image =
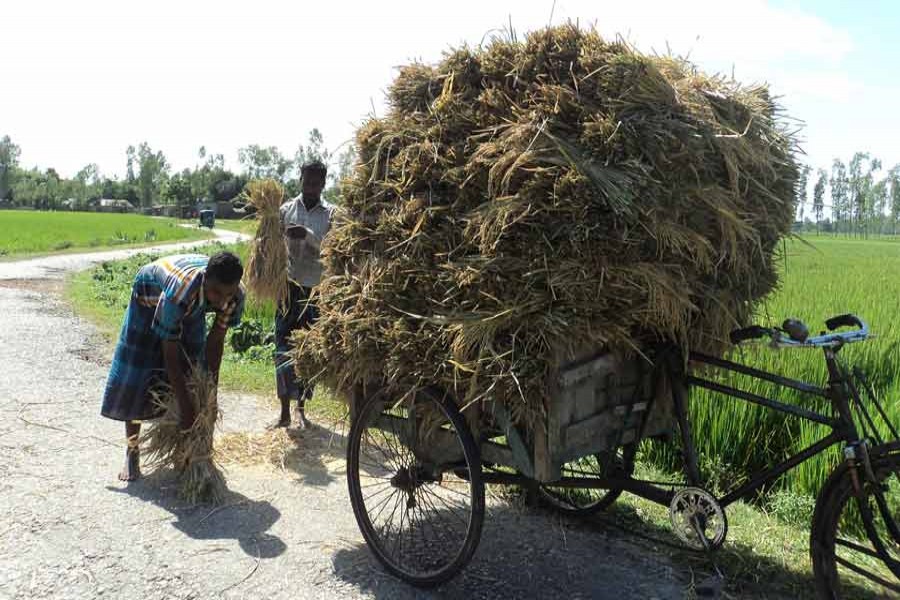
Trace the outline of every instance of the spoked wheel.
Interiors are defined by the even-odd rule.
[[[540,485],[539,492],[541,500],[550,507],[567,514],[584,516],[604,510],[611,506],[622,493],[622,489],[556,487],[551,484]],[[632,446],[627,446],[614,452],[610,451],[593,455],[566,464],[561,468],[563,478],[597,478],[605,474],[626,477],[632,475],[634,468],[634,450]]]
[[[856,499],[850,470],[843,464],[832,473],[819,495],[814,513],[811,534],[811,555],[818,597],[825,599],[871,598],[900,597],[900,531],[897,526],[897,519],[900,514],[900,487],[897,476],[900,471],[900,454],[886,454],[870,459],[878,486],[865,484],[861,501]],[[879,550],[889,558],[886,562],[879,555]]]
[[[452,578],[469,562],[479,542],[484,518],[484,486],[481,476],[479,451],[465,422],[453,402],[423,391],[413,399],[398,406],[382,395],[372,396],[360,409],[351,427],[348,449],[348,482],[351,501],[357,522],[370,549],[390,573],[416,586],[433,586]]]

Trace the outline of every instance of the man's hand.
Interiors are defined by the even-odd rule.
[[[187,388],[185,375],[180,358],[180,343],[176,340],[163,340],[162,347],[164,360],[169,380],[179,405],[179,419],[180,427],[184,430],[191,429],[196,416]]]
[[[287,228],[286,233],[287,237],[292,240],[301,240],[305,238],[307,234],[307,229],[303,226],[292,226]]]
[[[217,386],[219,372],[224,349],[224,345],[227,329],[215,323],[207,337],[206,349],[207,367],[215,380]]]

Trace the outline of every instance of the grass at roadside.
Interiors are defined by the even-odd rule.
[[[221,219],[216,221],[215,227],[252,235],[256,230],[259,222],[254,218],[245,218],[247,219],[233,220],[227,220]]]

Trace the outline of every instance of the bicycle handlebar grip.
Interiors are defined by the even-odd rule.
[[[863,323],[858,317],[852,314],[846,314],[829,318],[825,323],[829,331],[832,331],[841,327],[847,327],[854,326],[860,329],[863,329]]]
[[[735,345],[747,340],[761,338],[771,334],[770,330],[766,328],[756,325],[732,331],[730,334],[731,343]]]

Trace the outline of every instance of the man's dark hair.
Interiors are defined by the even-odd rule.
[[[224,251],[215,254],[209,260],[206,271],[208,277],[226,285],[232,285],[241,281],[243,273],[243,267],[239,257],[230,252]]]
[[[327,175],[327,166],[321,161],[316,160],[305,163],[301,168],[301,176],[305,177],[306,175],[319,176],[324,180]]]

